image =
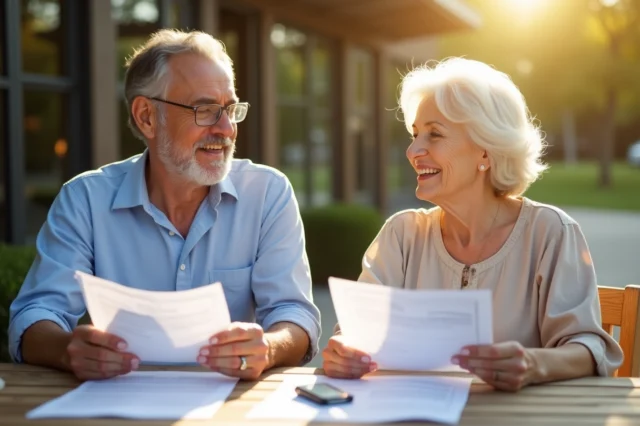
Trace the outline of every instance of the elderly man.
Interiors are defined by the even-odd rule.
[[[78,322],[87,310],[78,284],[73,280],[76,269],[135,288],[163,291],[180,291],[218,281],[222,283],[233,323],[230,328],[212,337],[194,361],[222,373],[246,379],[256,379],[264,370],[277,366],[293,366],[308,362],[317,351],[320,313],[312,302],[310,274],[305,251],[303,228],[293,190],[285,176],[271,168],[232,158],[238,123],[245,118],[249,105],[236,97],[232,62],[221,43],[205,33],[161,30],[129,59],[125,85],[130,128],[148,146],[143,154],[78,176],[63,186],[37,239],[38,255],[10,311],[10,352],[15,361],[69,370],[82,379],[108,378],[134,370],[140,365],[136,354],[127,352],[127,341]]]

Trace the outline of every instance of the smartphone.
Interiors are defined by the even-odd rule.
[[[306,385],[296,387],[296,393],[300,396],[319,404],[325,405],[329,405],[347,403],[351,402],[354,399],[352,395],[332,385],[324,383],[318,383],[314,384]]]

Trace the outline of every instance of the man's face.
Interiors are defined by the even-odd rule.
[[[196,125],[193,111],[168,104],[159,104],[161,119],[158,124],[157,141],[157,149],[158,157],[169,173],[178,175],[199,185],[208,186],[216,184],[225,178],[230,169],[235,147],[237,125],[231,122],[225,111],[216,124],[206,127]],[[226,105],[237,102],[232,78],[222,66],[206,58],[193,54],[184,54],[173,57],[169,62],[169,71],[168,88],[165,99],[169,101],[192,106],[211,104]]]

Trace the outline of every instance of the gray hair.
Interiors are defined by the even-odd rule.
[[[151,35],[148,41],[134,52],[127,60],[125,65],[127,69],[124,82],[125,99],[129,113],[128,118],[128,124],[134,135],[146,144],[146,140],[140,131],[131,112],[132,103],[137,96],[151,97],[165,97],[168,80],[168,62],[172,56],[187,53],[194,53],[215,61],[227,69],[231,78],[234,79],[233,63],[222,43],[206,33],[198,31],[186,32],[173,29],[162,29]],[[162,122],[164,112],[161,108],[160,113]]]
[[[497,194],[505,196],[521,195],[536,180],[547,167],[541,160],[546,144],[542,133],[530,115],[523,96],[509,76],[481,62],[462,58],[450,58],[431,66],[425,64],[407,74],[402,81],[399,101],[407,130],[412,133],[412,127],[421,101],[428,97],[433,97],[440,112],[451,122],[462,123],[471,139],[488,154],[490,165],[490,174],[492,186]]]

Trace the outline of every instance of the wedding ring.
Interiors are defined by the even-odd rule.
[[[247,364],[246,357],[242,356],[239,356],[241,364],[239,368],[240,371],[243,371],[247,369]]]

